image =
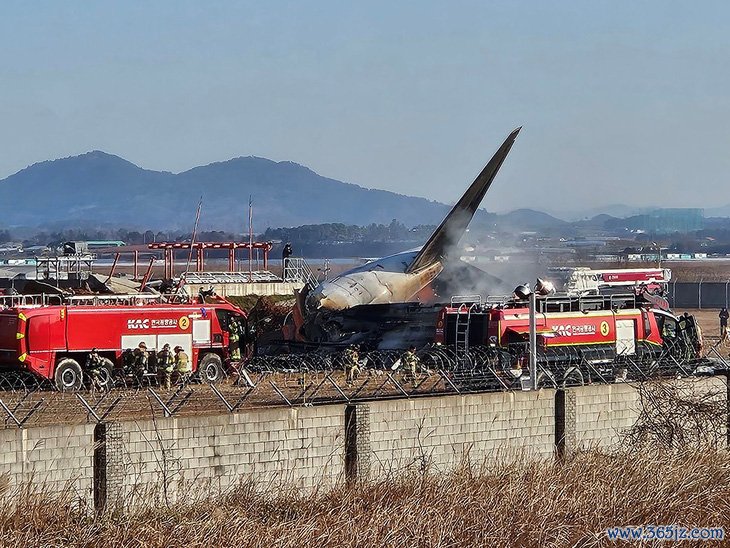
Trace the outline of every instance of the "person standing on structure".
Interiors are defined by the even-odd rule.
[[[726,307],[723,307],[719,313],[720,329],[720,336],[721,340],[725,340],[727,336],[728,319],[730,315]]]
[[[290,277],[291,273],[290,262],[290,258],[293,253],[293,251],[291,243],[287,242],[282,251],[283,278],[285,281]]]

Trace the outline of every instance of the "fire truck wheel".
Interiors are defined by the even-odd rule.
[[[75,360],[67,358],[62,360],[58,363],[54,377],[56,387],[61,391],[73,391],[78,390],[82,387],[83,381],[83,375],[81,367]]]
[[[221,358],[217,354],[211,353],[207,353],[201,360],[198,368],[200,377],[203,382],[214,384],[222,380],[224,376],[223,364]]]

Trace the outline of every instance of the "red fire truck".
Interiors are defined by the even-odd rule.
[[[595,375],[613,378],[628,365],[650,369],[664,360],[678,364],[699,359],[702,342],[700,330],[691,316],[678,317],[643,300],[642,295],[558,296],[541,296],[536,298],[536,326],[538,363],[558,382],[583,383]],[[519,378],[526,370],[529,348],[529,307],[527,301],[514,298],[501,302],[454,302],[440,311],[437,320],[435,342],[463,351],[472,346],[487,349],[500,371]]]
[[[161,302],[151,302],[135,297],[119,297],[116,302],[107,300],[101,303],[85,304],[83,300],[56,305],[18,305],[0,311],[0,367],[29,372],[35,376],[52,381],[61,390],[75,390],[83,387],[85,363],[94,348],[103,360],[108,382],[112,382],[114,372],[119,372],[124,364],[124,355],[144,342],[151,357],[167,343],[172,350],[178,345],[186,352],[201,379],[211,383],[219,381],[224,375],[224,364],[230,360],[230,328],[232,319],[246,331],[246,316],[243,311],[221,298],[212,303],[173,304]]]

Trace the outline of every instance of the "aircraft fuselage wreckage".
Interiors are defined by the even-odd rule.
[[[344,333],[342,327],[342,318],[351,316],[352,309],[370,305],[391,305],[399,303],[406,304],[438,277],[444,269],[448,252],[454,248],[463,235],[511,148],[522,127],[513,130],[488,163],[447,215],[422,248],[403,252],[376,260],[347,271],[328,281],[323,281],[312,289],[303,291],[298,297],[293,319],[297,325],[293,338],[301,341],[320,342],[352,342],[352,333]],[[365,316],[371,316],[373,310],[363,311]],[[399,307],[388,309],[391,313]]]

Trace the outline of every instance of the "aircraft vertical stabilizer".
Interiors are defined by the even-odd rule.
[[[510,134],[489,162],[435,231],[409,266],[406,272],[411,273],[424,269],[443,259],[448,249],[458,243],[479,206],[512,146],[521,129],[520,126]]]

